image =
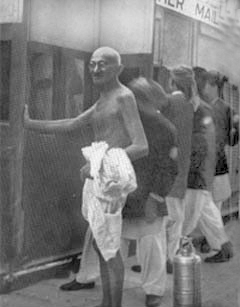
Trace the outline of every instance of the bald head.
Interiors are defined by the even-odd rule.
[[[118,64],[116,65],[121,65],[121,57],[119,53],[114,49],[110,47],[100,47],[93,52],[92,57],[93,58],[97,58],[101,57],[108,61],[109,63]]]
[[[121,64],[121,59],[120,55],[115,49],[108,47],[101,47],[94,51],[91,58],[89,65],[89,70],[92,77],[93,83],[98,86],[105,86],[110,83],[115,82],[119,83],[119,81],[118,77],[122,71],[123,67]]]

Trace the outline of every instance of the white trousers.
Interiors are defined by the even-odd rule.
[[[137,259],[142,268],[141,275],[142,288],[146,294],[151,294],[163,296],[165,290],[167,278],[166,267],[166,256],[167,252],[166,235],[166,227],[167,217],[162,217],[157,219],[156,219],[154,223],[147,223],[141,219],[133,220],[129,221],[123,220],[123,230],[121,252],[124,260],[128,257],[128,248],[130,240],[136,240],[137,244]],[[98,257],[93,247],[92,243],[93,237],[89,228],[86,233],[85,237],[80,269],[76,277],[77,282],[86,283],[95,281],[100,274]]]
[[[171,197],[166,197],[166,201],[168,209],[167,235],[167,255],[168,259],[172,262],[174,257],[176,253],[179,248],[180,239],[182,235],[182,229],[184,221],[185,213],[185,203],[184,199],[177,198]]]
[[[162,296],[164,295],[166,284],[167,279],[166,266],[166,225],[167,217],[159,217],[152,223],[147,223],[142,219],[128,221],[123,219],[123,233],[122,237],[123,245],[127,246],[129,241],[133,239],[137,241],[137,253],[138,261],[142,268],[141,275],[142,288],[146,294],[150,294]],[[126,253],[122,252],[126,258]],[[121,250],[126,250],[126,247]]]
[[[185,203],[185,215],[183,227],[182,232],[183,235],[190,235],[191,233],[196,227],[198,225],[202,233],[206,238],[208,242],[212,249],[221,250],[221,245],[229,240],[224,229],[222,218],[220,211],[215,204],[212,199],[212,195],[209,191],[203,190],[187,189],[184,201]]]

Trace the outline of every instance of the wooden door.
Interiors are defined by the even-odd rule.
[[[50,135],[34,133],[25,131],[25,145],[23,166],[23,204],[25,215],[24,245],[21,259],[25,265],[39,264],[55,260],[81,252],[86,228],[86,223],[81,214],[81,200],[83,184],[80,179],[80,169],[85,163],[80,149],[92,141],[92,130],[87,127],[80,131],[59,135]],[[30,42],[28,47],[29,85],[29,106],[30,116],[35,119],[50,120],[74,117],[81,113],[91,102],[91,86],[86,68],[89,56],[85,53],[54,46]]]

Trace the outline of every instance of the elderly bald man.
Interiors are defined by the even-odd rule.
[[[122,70],[121,58],[117,51],[108,47],[101,47],[92,54],[89,65],[89,70],[94,84],[98,89],[100,94],[99,98],[93,106],[75,118],[56,120],[51,121],[45,120],[33,120],[29,118],[28,110],[25,106],[24,119],[25,128],[46,133],[63,133],[67,131],[72,131],[76,129],[80,129],[87,124],[91,125],[94,133],[94,142],[104,141],[107,142],[110,148],[119,147],[124,149],[131,160],[133,161],[148,154],[148,144],[139,115],[135,99],[133,93],[119,81],[119,75]],[[122,293],[124,277],[124,266],[119,250],[114,257],[106,262],[95,243],[95,247],[99,257],[101,275],[103,291],[103,296],[102,303],[98,306],[105,307],[122,307]],[[83,180],[90,177],[90,165],[86,164],[81,170],[81,176]]]

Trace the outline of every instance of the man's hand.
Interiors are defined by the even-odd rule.
[[[88,162],[81,168],[80,172],[80,176],[82,181],[85,181],[86,178],[91,179],[93,179],[93,177],[91,177],[90,172],[90,163]]]
[[[146,199],[145,210],[145,221],[148,223],[153,223],[158,217],[162,217],[168,215],[165,199],[162,197],[154,193],[150,193],[147,200]]]

